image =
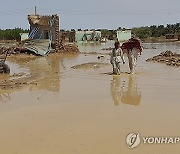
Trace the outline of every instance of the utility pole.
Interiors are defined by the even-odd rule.
[[[35,7],[35,16],[37,12],[37,10],[36,5]]]

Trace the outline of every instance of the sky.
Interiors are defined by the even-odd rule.
[[[60,28],[68,30],[73,29],[104,29],[117,29],[118,27],[127,28],[155,25],[161,25],[174,24],[180,21],[180,0],[0,0],[1,3],[0,8],[0,29],[3,29],[19,27],[25,29],[29,29],[29,24],[27,18],[27,14],[34,14],[34,9],[36,5],[37,9],[37,13],[41,15],[45,15],[58,14],[60,17]]]

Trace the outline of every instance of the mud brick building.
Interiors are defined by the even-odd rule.
[[[30,29],[29,38],[32,39],[47,39],[51,40],[52,43],[54,47],[53,48],[57,50],[61,47],[60,39],[59,24],[59,16],[56,14],[54,15],[43,16],[39,15],[28,15],[28,20],[30,25]]]

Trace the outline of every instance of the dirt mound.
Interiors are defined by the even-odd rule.
[[[101,63],[93,62],[89,62],[91,63],[86,63],[78,65],[73,66],[70,68],[77,69],[98,69],[104,67],[108,65],[108,63]]]
[[[80,52],[77,45],[73,44],[66,44],[68,45],[64,45],[62,49],[57,52],[68,53],[80,53]]]
[[[180,65],[180,54],[174,53],[171,51],[166,51],[159,54],[159,55],[152,57],[154,58],[149,58],[145,61],[150,62],[156,62],[165,63],[167,65],[175,66],[179,67]]]

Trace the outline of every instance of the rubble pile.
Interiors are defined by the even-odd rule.
[[[159,54],[159,55],[152,57],[154,58],[149,58],[145,61],[150,62],[154,62],[165,63],[166,65],[175,66],[179,67],[180,65],[180,54],[174,53],[171,51],[166,51]]]
[[[0,49],[0,55],[3,55],[7,53],[9,55],[15,55],[23,53],[32,54],[32,52],[28,52],[27,48],[26,50],[23,44],[18,44],[15,46],[8,47],[4,46],[1,46]],[[59,50],[55,52],[62,53],[60,52],[65,53],[78,53],[80,52],[77,46],[73,44],[66,44],[68,45],[64,45],[63,48],[62,48]]]
[[[21,53],[23,49],[17,46],[18,47],[7,47],[3,46],[1,47],[0,48],[0,55],[2,55],[8,53],[9,55],[12,54],[20,54]],[[25,49],[24,48],[24,50],[25,50]]]

